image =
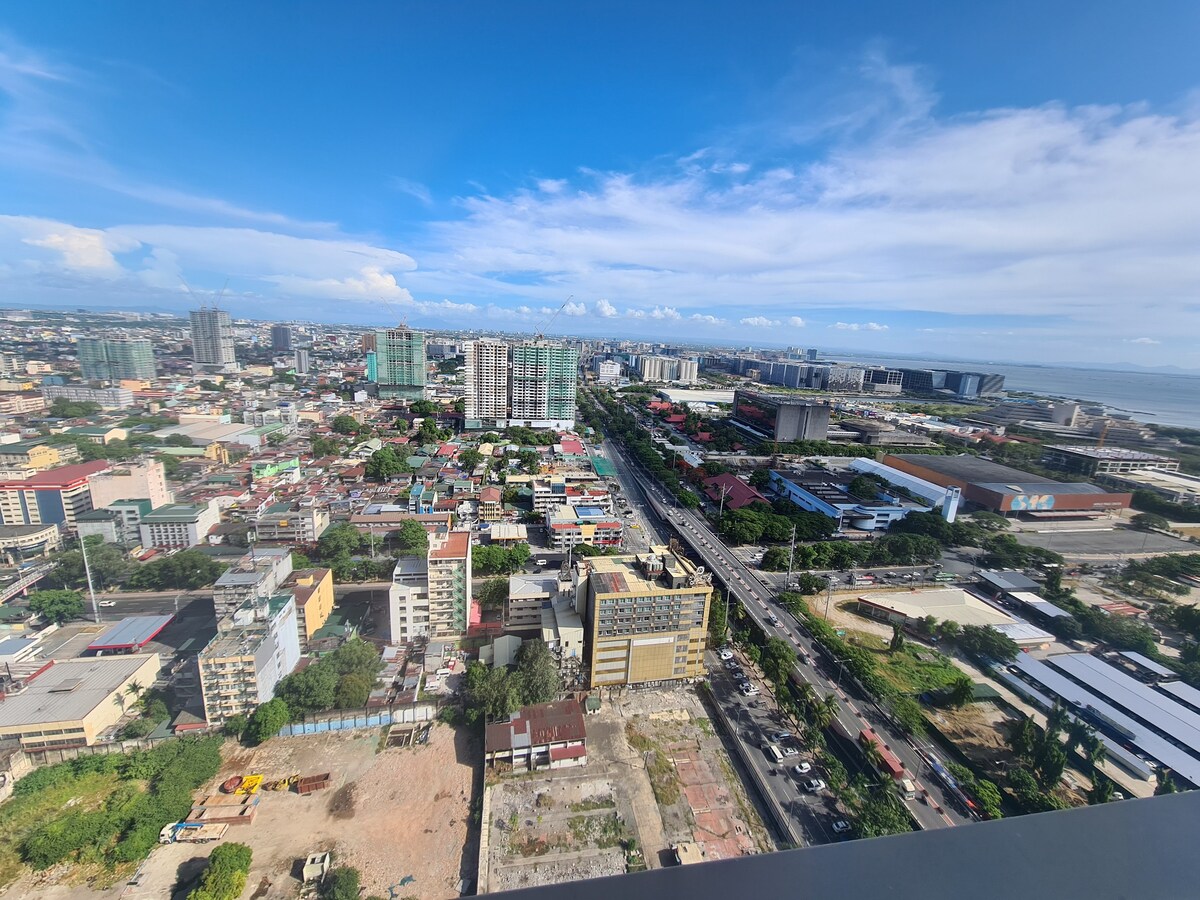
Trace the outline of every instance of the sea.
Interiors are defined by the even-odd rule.
[[[1004,364],[941,360],[907,359],[845,354],[837,354],[838,361],[894,367],[948,369],[955,368],[1004,374],[1006,391],[1030,393],[1048,397],[1075,400],[1106,407],[1112,413],[1127,415],[1138,421],[1200,430],[1200,375],[1012,364]]]

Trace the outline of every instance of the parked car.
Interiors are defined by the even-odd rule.
[[[755,696],[761,693],[759,689],[751,684],[745,684],[741,689],[742,694],[746,696]]]
[[[793,746],[787,745],[782,748],[783,756],[788,757],[795,756],[799,754],[799,749]]]
[[[812,770],[812,765],[808,762],[802,762],[795,765],[790,770],[796,775],[804,775],[809,774]]]
[[[845,820],[838,820],[833,823],[832,829],[835,834],[843,834],[848,833],[851,829],[850,823]]]
[[[822,779],[812,779],[804,784],[804,788],[807,792],[816,794],[827,789],[827,785]]]
[[[734,654],[730,650],[726,649],[721,649],[718,653],[720,659],[725,660],[730,660],[734,658]]]

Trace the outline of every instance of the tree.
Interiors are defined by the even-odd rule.
[[[379,653],[374,646],[361,638],[357,637],[346,642],[336,650],[320,661],[318,665],[327,666],[339,675],[356,674],[368,677],[372,684],[383,666]]]
[[[463,468],[469,471],[473,471],[485,458],[476,448],[467,448],[460,453],[458,457],[458,461]]]
[[[354,709],[364,707],[369,697],[373,684],[371,680],[361,675],[355,674],[346,674],[339,680],[335,698],[335,707],[339,709]]]
[[[162,442],[163,446],[190,448],[193,446],[192,439],[185,434],[172,434],[165,437]]]
[[[81,402],[75,402],[62,398],[58,398],[52,403],[47,415],[52,418],[80,418],[90,416],[100,412],[101,408],[99,404],[87,401]]]
[[[962,627],[961,632],[957,638],[958,645],[966,652],[977,657],[988,657],[1001,662],[1009,662],[1017,657],[1019,649],[1012,639],[988,626],[967,625]]]
[[[428,548],[428,533],[425,528],[420,522],[410,520],[402,523],[399,529],[390,534],[398,553],[402,555],[415,555],[424,556]]]
[[[215,848],[209,856],[208,865],[198,887],[188,894],[188,900],[236,900],[243,892],[252,859],[252,851],[249,846],[239,843],[223,843]]]
[[[482,719],[485,723],[505,719],[521,705],[518,680],[505,668],[491,668],[477,661],[468,664],[465,676],[464,695],[466,718],[473,722]]]
[[[708,629],[709,641],[712,646],[722,646],[726,642],[728,623],[728,610],[727,601],[719,590],[714,590],[709,607]]]
[[[755,469],[749,477],[748,482],[750,486],[760,490],[769,487],[770,483],[770,476],[769,469]]]
[[[278,733],[291,719],[291,711],[286,701],[277,697],[258,706],[250,717],[243,733],[243,739],[253,747],[263,743]]]
[[[1132,526],[1140,530],[1149,531],[1170,531],[1170,521],[1163,516],[1151,513],[1140,513],[1133,516],[1130,521]]]
[[[278,683],[275,690],[276,697],[284,701],[291,714],[295,716],[320,712],[330,709],[334,704],[339,676],[331,667],[315,664],[300,671],[289,674]]]
[[[901,651],[904,647],[904,636],[902,628],[899,624],[893,624],[892,632],[892,637],[889,644],[889,652],[894,654]]]
[[[412,471],[406,460],[399,455],[391,446],[385,446],[371,455],[364,467],[365,476],[375,480],[385,480],[395,475],[408,473]]]
[[[509,597],[509,582],[507,578],[494,578],[487,581],[474,591],[474,595],[483,609],[503,609]]]
[[[30,610],[51,622],[60,625],[83,614],[84,610],[84,601],[78,592],[69,590],[43,590],[30,593],[28,598]]]
[[[523,642],[517,653],[517,664],[516,673],[519,683],[520,696],[522,705],[528,705],[549,702],[557,698],[562,686],[556,661],[543,641],[537,638]]]
[[[324,900],[358,900],[361,889],[360,880],[360,874],[357,869],[347,866],[338,866],[329,871],[320,889],[320,897]]]
[[[1111,801],[1114,791],[1114,783],[1108,778],[1099,777],[1094,779],[1092,788],[1088,793],[1088,801],[1089,805],[1099,805]]]
[[[1156,772],[1156,785],[1154,793],[1156,796],[1167,794],[1176,793],[1178,788],[1174,781],[1170,770],[1160,767]]]
[[[337,456],[341,451],[341,446],[340,442],[333,438],[322,435],[314,435],[311,440],[311,447],[313,456],[317,458],[328,456]]]
[[[970,678],[964,675],[956,677],[950,687],[948,694],[948,699],[951,705],[957,708],[961,708],[972,702],[974,695],[974,685]]]
[[[409,412],[415,416],[423,417],[436,415],[438,411],[438,406],[431,401],[424,399],[420,399],[412,402],[409,406]]]
[[[363,541],[363,535],[350,524],[340,524],[328,528],[317,541],[317,551],[319,556],[327,562],[341,554],[353,554],[361,548]]]
[[[222,727],[222,734],[236,739],[240,739],[244,733],[248,722],[247,716],[240,714],[236,714],[226,719]]]
[[[362,427],[358,421],[351,416],[343,414],[335,417],[330,424],[331,429],[338,434],[352,436],[357,435]]]

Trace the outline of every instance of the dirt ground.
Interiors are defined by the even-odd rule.
[[[487,892],[598,877],[671,864],[673,843],[697,841],[711,860],[769,850],[767,833],[734,773],[693,687],[653,692],[626,692],[604,699],[601,711],[587,717],[588,764],[584,767],[499,777],[489,772]]]
[[[945,708],[928,708],[926,712],[944,734],[948,736],[961,751],[981,768],[990,779],[996,780],[1002,777],[1003,766],[1012,761],[1013,755],[1006,742],[1008,730],[1016,721],[1005,710],[993,703],[980,702],[967,705],[961,709]]]
[[[247,888],[256,900],[298,896],[298,863],[309,853],[331,849],[335,864],[352,865],[360,871],[365,894],[411,897],[437,900],[457,896],[460,878],[473,879],[478,849],[469,817],[472,788],[481,749],[462,732],[440,724],[432,728],[427,746],[379,751],[380,734],[377,730],[273,739],[257,749],[232,748],[219,775],[200,794],[215,792],[219,783],[234,774],[261,773],[268,779],[289,775],[332,772],[332,787],[305,797],[292,793],[263,792],[254,823],[230,827],[225,839],[247,843],[255,854]],[[140,884],[124,895],[125,900],[171,897],[173,888],[194,879],[214,845],[173,844],[156,848],[143,868]]]

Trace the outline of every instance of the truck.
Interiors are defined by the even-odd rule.
[[[176,822],[164,826],[160,833],[159,844],[168,844],[176,842],[191,843],[206,843],[221,839],[225,834],[229,826],[225,824],[205,824],[194,822]]]

